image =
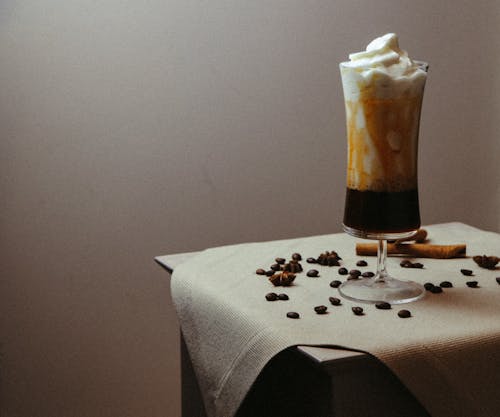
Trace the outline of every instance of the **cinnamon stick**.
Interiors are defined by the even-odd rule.
[[[423,243],[426,241],[427,237],[428,234],[426,230],[422,228],[419,228],[415,234],[407,238],[399,239],[395,241],[389,241],[389,243],[397,243],[409,241],[414,241],[417,243]]]
[[[446,259],[466,256],[466,244],[445,245],[441,245],[413,243],[387,243],[387,255],[407,255],[413,257],[431,258]],[[356,243],[356,254],[363,256],[376,256],[378,244],[374,243]]]

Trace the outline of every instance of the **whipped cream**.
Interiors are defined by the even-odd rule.
[[[341,72],[350,72],[351,81],[344,85],[344,91],[349,96],[357,96],[360,90],[367,88],[376,89],[374,94],[381,98],[405,95],[419,95],[424,86],[427,74],[425,64],[413,61],[404,50],[400,49],[397,35],[393,33],[388,33],[370,42],[365,51],[348,54],[350,60],[340,64]]]

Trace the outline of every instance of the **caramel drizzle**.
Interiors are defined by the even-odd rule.
[[[408,186],[416,186],[416,149],[418,138],[418,128],[422,98],[421,96],[390,98],[386,99],[374,98],[368,94],[362,94],[357,101],[346,101],[348,144],[348,186],[362,190],[375,187],[377,188],[384,187],[392,188],[391,184],[393,179],[403,181]],[[370,151],[367,141],[371,143],[376,153],[376,158],[380,163],[380,167],[365,167],[364,160]],[[398,146],[391,146],[389,135],[394,135],[398,137],[396,141]],[[360,117],[364,119],[366,125],[359,127],[357,121]],[[377,180],[383,182],[383,184],[376,184]]]

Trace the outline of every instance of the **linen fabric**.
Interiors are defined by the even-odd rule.
[[[339,297],[338,290],[328,286],[333,279],[346,279],[338,274],[338,268],[307,264],[306,259],[334,249],[342,259],[341,265],[349,269],[376,270],[376,258],[355,256],[355,243],[361,241],[343,233],[283,240],[240,244],[207,249],[175,268],[171,280],[172,295],[186,343],[202,393],[207,413],[210,417],[232,417],[258,375],[268,361],[285,348],[296,345],[327,346],[364,351],[380,359],[393,371],[433,417],[471,417],[500,416],[500,408],[500,286],[495,280],[500,271],[479,268],[472,260],[472,255],[500,255],[500,235],[459,223],[447,223],[425,227],[431,244],[467,244],[467,257],[455,259],[418,259],[425,265],[423,269],[400,268],[401,257],[389,257],[387,263],[388,272],[399,278],[421,283],[449,281],[454,285],[440,294],[427,293],[422,300],[378,311],[374,306],[342,299],[342,306],[330,306],[329,296]],[[290,259],[293,252],[301,253],[303,270],[290,287],[274,287],[266,277],[255,274],[257,268],[268,268],[277,256]],[[267,292],[286,293],[290,300],[269,302],[264,298]],[[319,315],[313,310],[316,305],[328,305],[328,314]],[[398,318],[397,311],[404,308],[411,310],[412,318]],[[350,308],[356,305],[364,307],[364,316],[355,316]],[[319,278],[310,278],[305,275],[310,268],[319,269]],[[290,310],[300,313],[300,319],[290,319],[285,316]],[[474,270],[474,276],[466,277],[459,272],[463,268]],[[478,288],[468,288],[465,283],[470,280],[478,281]],[[368,267],[357,267],[356,262],[362,258],[368,261]]]

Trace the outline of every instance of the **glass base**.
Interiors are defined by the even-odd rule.
[[[425,290],[423,286],[417,283],[410,281],[403,281],[387,276],[382,279],[376,276],[372,278],[364,278],[349,280],[343,283],[339,288],[339,293],[344,297],[350,300],[366,303],[386,302],[392,304],[400,304],[412,302],[422,298],[425,294]]]
[[[400,304],[412,302],[422,298],[425,294],[425,290],[423,286],[417,283],[409,281],[402,281],[392,277],[388,273],[386,269],[387,245],[387,240],[392,240],[407,239],[415,234],[418,230],[414,230],[399,232],[374,232],[364,231],[352,228],[343,224],[344,231],[353,237],[378,240],[377,257],[377,272],[375,276],[371,278],[363,278],[347,280],[339,288],[339,293],[345,298],[355,301],[369,303],[386,302],[392,304]]]

